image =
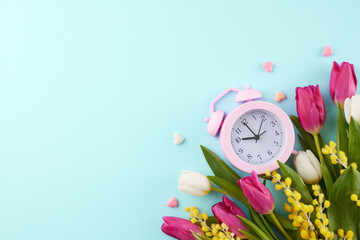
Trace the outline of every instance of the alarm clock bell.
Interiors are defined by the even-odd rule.
[[[247,102],[258,99],[262,97],[262,95],[260,91],[256,89],[250,89],[250,85],[244,85],[244,90],[240,90],[235,88],[229,88],[227,89],[211,102],[210,106],[211,110],[211,114],[210,118],[208,117],[205,118],[205,121],[208,122],[207,129],[208,133],[212,136],[216,136],[220,129],[225,115],[226,114],[222,111],[215,111],[214,108],[215,103],[225,96],[227,94],[231,92],[236,92],[235,101],[239,103],[243,102]]]

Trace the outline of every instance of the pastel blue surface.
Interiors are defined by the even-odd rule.
[[[187,195],[177,190],[178,174],[185,169],[211,174],[199,148],[201,143],[222,156],[218,140],[207,135],[204,117],[209,115],[209,102],[228,86],[240,88],[247,83],[263,92],[264,100],[272,102],[276,91],[283,91],[289,99],[279,104],[288,114],[295,114],[294,87],[319,83],[328,109],[328,117],[336,113],[328,94],[328,83],[333,60],[353,62],[358,72],[360,64],[360,51],[358,27],[360,2],[353,0],[341,5],[338,1],[316,1],[298,2],[285,0],[271,1],[247,1],[141,0],[117,1],[113,0],[83,1],[12,1],[0,2],[0,112],[0,239],[6,240],[153,239],[170,239],[161,232],[162,215],[187,217],[183,207],[195,205],[210,214],[210,205],[221,199],[221,195],[214,193],[202,198]],[[231,94],[216,106],[227,111],[236,105]],[[174,145],[172,136],[177,131],[187,139],[181,146]],[[179,208],[168,208],[165,204],[172,195],[179,199]],[[321,55],[325,44],[334,48],[334,55],[326,58]],[[266,73],[261,65],[266,61],[274,61],[273,73]],[[325,126],[329,129],[335,126],[335,121],[330,119]],[[282,208],[282,198],[278,191],[277,204]]]

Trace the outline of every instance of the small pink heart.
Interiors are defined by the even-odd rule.
[[[275,97],[275,101],[277,102],[281,102],[281,101],[286,99],[286,95],[283,93],[279,91],[277,91]]]
[[[326,46],[324,47],[323,56],[327,57],[333,54],[333,51],[331,47],[330,46]]]
[[[264,69],[268,72],[272,72],[273,62],[269,61],[267,63],[266,61],[263,65]]]
[[[170,207],[177,207],[178,206],[178,202],[176,198],[175,197],[171,197],[171,199],[167,202],[167,206]]]

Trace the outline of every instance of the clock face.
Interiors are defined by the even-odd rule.
[[[232,149],[241,160],[249,164],[257,166],[268,164],[276,159],[282,153],[285,142],[285,132],[281,121],[277,117],[277,116],[268,111],[261,109],[257,110],[250,110],[241,115],[235,122],[232,127],[230,137]]]

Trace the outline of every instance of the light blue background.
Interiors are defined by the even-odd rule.
[[[288,114],[295,114],[294,87],[319,83],[328,109],[328,117],[336,113],[329,97],[328,84],[333,60],[353,62],[358,72],[360,64],[359,24],[360,20],[358,1],[258,1],[134,0],[62,1],[24,1],[15,0],[0,2],[0,240],[57,240],[169,239],[160,230],[163,215],[187,217],[183,207],[194,205],[209,213],[211,205],[222,198],[216,193],[200,198],[187,195],[176,190],[178,177],[183,168],[211,174],[198,145],[205,145],[222,156],[218,141],[207,134],[203,118],[209,114],[209,102],[227,87],[242,87],[245,83],[261,90],[266,101],[274,102],[275,91],[282,90],[289,99],[279,104]],[[228,110],[235,106],[233,99],[234,95],[230,95],[216,107]],[[177,131],[187,139],[181,146],[174,145],[172,136]],[[164,204],[172,195],[179,199],[179,208],[169,208]],[[334,49],[334,56],[324,58],[321,52],[326,44]],[[261,66],[266,61],[274,61],[274,71],[269,74]],[[329,129],[334,127],[335,121],[329,120],[325,126]],[[278,196],[278,207],[283,208]]]

